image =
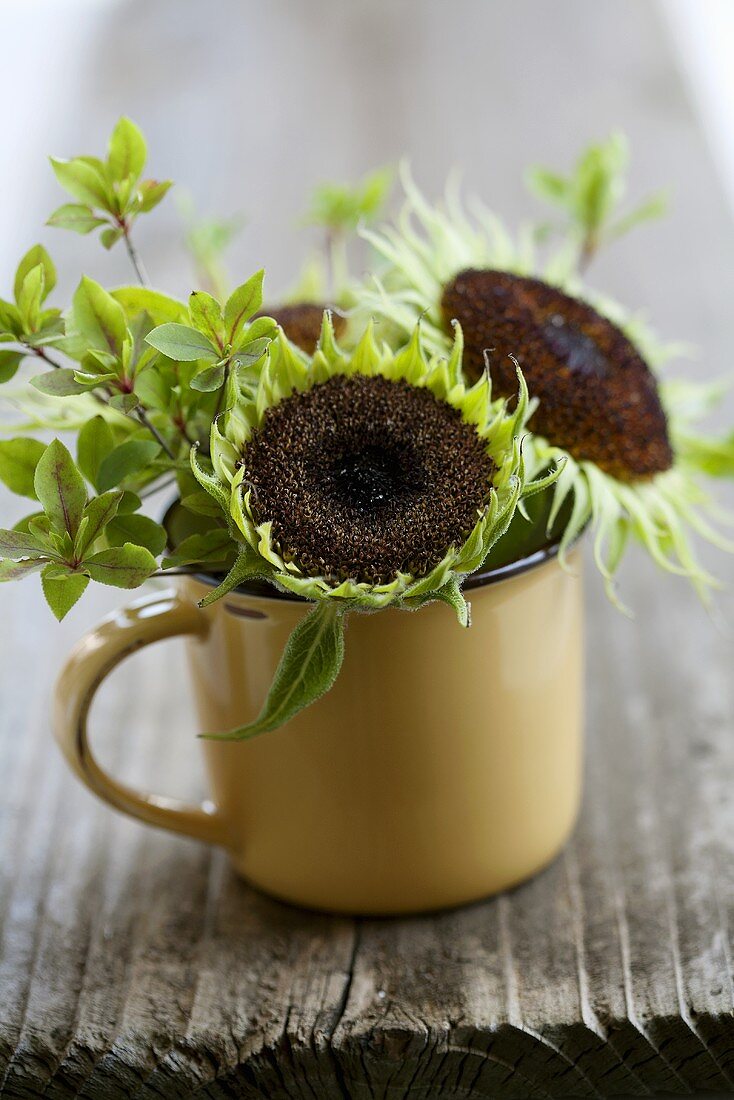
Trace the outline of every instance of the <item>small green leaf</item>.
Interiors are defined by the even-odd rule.
[[[152,324],[160,326],[168,322],[182,322],[187,320],[188,312],[184,304],[162,293],[146,287],[134,286],[126,286],[111,291],[112,296],[122,307],[128,319],[132,320],[146,313],[150,318]]]
[[[210,496],[205,491],[200,491],[181,498],[181,504],[183,508],[197,516],[221,517],[222,510],[219,504]]]
[[[116,447],[101,460],[97,477],[97,487],[101,492],[112,488],[128,478],[144,470],[159,453],[161,448],[157,442],[151,440],[133,439],[124,442]]]
[[[89,387],[78,382],[75,377],[75,371],[71,368],[58,368],[34,377],[30,381],[33,386],[42,393],[57,397],[77,395],[88,391]]]
[[[43,570],[41,576],[42,587],[46,601],[57,619],[61,621],[77,602],[87,587],[90,579],[85,575],[59,565],[49,564]]]
[[[67,532],[72,538],[76,535],[83,513],[87,496],[84,480],[66,447],[57,439],[51,442],[45,450],[36,467],[34,479],[35,493],[52,525],[57,532]]]
[[[235,546],[226,528],[217,528],[202,534],[193,534],[182,541],[171,555],[163,559],[162,565],[164,569],[203,563],[220,563],[231,553]]]
[[[4,351],[0,351],[0,384],[11,380],[15,375],[24,356],[22,352]]]
[[[16,337],[22,334],[22,325],[19,312],[15,305],[0,298],[0,332],[11,336]]]
[[[52,227],[64,228],[83,235],[87,234],[100,226],[107,224],[105,219],[99,217],[93,213],[89,206],[78,204],[64,204],[51,214],[46,224]]]
[[[0,560],[0,583],[21,579],[32,573],[42,569],[48,559],[29,559],[16,562],[7,560]]]
[[[105,249],[109,250],[120,240],[123,235],[123,230],[118,227],[111,227],[104,229],[100,235],[100,241]]]
[[[84,557],[104,531],[106,527],[116,516],[123,497],[123,492],[113,490],[92,498],[85,507],[83,519],[84,530],[80,530],[76,540],[75,553],[80,557]]]
[[[650,196],[637,207],[614,223],[607,232],[608,239],[617,239],[644,222],[662,217],[667,212],[668,200],[665,192],[658,192]]]
[[[143,182],[138,189],[138,210],[141,212],[148,212],[154,209],[163,199],[172,185],[172,181],[158,181],[150,179]]]
[[[42,245],[38,244],[32,247],[21,260],[17,269],[14,282],[14,292],[16,301],[19,301],[25,278],[36,266],[41,265],[44,275],[44,282],[43,301],[55,287],[57,278],[55,267],[46,249]]]
[[[26,333],[35,333],[39,327],[41,319],[41,308],[45,292],[45,279],[44,268],[42,264],[38,264],[25,275],[17,297],[18,308],[23,324]]]
[[[123,117],[117,123],[110,138],[108,148],[108,163],[110,174],[115,181],[122,181],[131,178],[137,180],[140,176],[145,165],[147,154],[146,142],[140,130],[129,118]]]
[[[35,558],[47,555],[48,547],[44,542],[29,531],[21,531],[0,529],[0,558],[20,559],[26,557]]]
[[[189,309],[193,326],[200,332],[204,334],[213,346],[223,348],[224,327],[221,307],[214,297],[203,291],[193,291],[189,299]]]
[[[321,225],[340,232],[353,231],[361,221],[373,220],[378,215],[386,200],[392,183],[393,173],[389,167],[384,167],[371,173],[356,185],[344,185],[332,183],[325,183],[318,186],[312,194],[311,207],[307,220],[309,224]]]
[[[114,447],[114,441],[112,431],[106,420],[101,416],[96,416],[86,422],[80,430],[77,440],[77,462],[82,472],[89,482],[97,488],[97,480],[100,466],[102,461]]]
[[[526,175],[526,182],[529,189],[542,199],[565,206],[568,204],[569,190],[569,181],[564,177],[541,167],[529,169]]]
[[[136,408],[140,403],[139,397],[133,393],[121,393],[116,394],[109,398],[109,405],[113,408],[117,409],[125,413],[129,412]]]
[[[34,500],[37,499],[34,484],[34,479],[36,468],[45,450],[44,444],[34,439],[19,437],[0,441],[0,480],[14,493]]]
[[[212,344],[210,340],[196,329],[189,326],[175,323],[166,323],[154,329],[146,338],[147,342],[153,347],[171,359],[187,362],[203,359],[211,361],[219,359],[220,353]]]
[[[228,342],[236,348],[247,321],[262,307],[264,270],[260,270],[230,295],[225,307],[225,328]]]
[[[296,626],[287,643],[265,703],[259,716],[249,725],[224,733],[206,735],[218,740],[245,740],[281,726],[328,691],[336,680],[342,664],[344,652],[344,611],[328,601],[322,601]]]
[[[44,512],[35,512],[22,518],[13,526],[12,530],[25,533],[29,533],[31,524],[40,520],[45,520]]]
[[[232,357],[232,361],[238,366],[247,367],[252,365],[261,359],[271,342],[270,338],[266,337],[250,341],[244,344],[238,352]]]
[[[164,550],[167,540],[166,530],[152,519],[144,515],[134,514],[127,515],[119,515],[108,524],[106,531],[107,540],[111,546],[121,546],[127,543],[132,543],[146,548],[155,556],[159,555]]]
[[[123,490],[122,497],[118,510],[119,514],[128,514],[139,510],[142,505],[142,500],[137,494],[128,490]]]
[[[128,333],[124,309],[109,293],[97,283],[84,275],[73,297],[73,324],[76,331],[81,334],[92,348],[109,352],[116,357],[122,356],[123,345]]]
[[[239,350],[244,350],[257,340],[267,338],[268,342],[274,338],[278,327],[276,322],[273,318],[261,315],[248,324],[246,335],[247,343],[241,346]]]
[[[122,588],[135,588],[142,584],[156,569],[156,560],[148,550],[143,547],[128,543],[120,547],[116,547],[100,552],[85,560],[82,566],[92,579],[101,583]]]
[[[190,385],[192,389],[201,392],[212,392],[221,388],[225,378],[225,366],[222,362],[212,367],[203,370],[194,376],[191,380]]]
[[[100,168],[95,164],[81,158],[66,160],[51,157],[50,162],[57,179],[61,186],[78,201],[96,208],[110,209],[109,193]]]

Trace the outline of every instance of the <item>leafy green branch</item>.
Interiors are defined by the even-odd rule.
[[[176,550],[162,560],[162,569],[230,569],[238,553],[221,513],[213,514],[210,501],[192,476],[189,460],[191,447],[208,444],[212,421],[232,394],[239,375],[261,359],[276,328],[273,319],[255,316],[262,306],[262,271],[234,291],[223,304],[203,290],[192,293],[188,305],[144,285],[108,289],[83,275],[68,309],[51,308],[47,300],[57,283],[56,269],[45,247],[35,244],[21,260],[15,275],[12,300],[0,299],[0,379],[10,400],[31,414],[30,427],[63,429],[68,425],[78,433],[76,460],[57,438],[50,445],[24,435],[0,440],[0,481],[13,492],[34,500],[37,510],[0,538],[0,582],[40,572],[44,594],[58,618],[67,613],[91,581],[134,587],[156,571],[168,537],[162,526],[142,513],[143,500],[162,488],[176,486],[179,496]],[[171,183],[141,180],[146,156],[145,141],[135,125],[124,118],[114,127],[106,160],[86,156],[52,162],[58,179],[77,201],[56,210],[49,223],[84,233],[100,228],[102,245],[109,248],[123,238],[142,284],[145,276],[129,235],[135,219],[161,201]],[[24,360],[43,366],[42,373],[18,375]]]
[[[189,380],[191,388],[200,393],[217,393],[214,417],[221,411],[231,371],[250,368],[262,358],[275,331],[275,323],[269,316],[252,319],[262,306],[262,290],[264,273],[261,269],[231,294],[223,307],[213,296],[204,291],[194,291],[189,298],[188,324],[169,322],[155,328],[147,334],[146,340],[151,347],[174,361],[196,363],[198,367]]]
[[[625,195],[627,186],[626,177],[629,159],[628,142],[622,133],[613,133],[607,141],[588,147],[578,160],[571,175],[565,176],[541,167],[530,169],[527,174],[528,187],[540,198],[564,210],[570,227],[578,242],[579,256],[578,262],[579,270],[583,272],[602,246],[624,235],[639,224],[661,216],[666,210],[666,195],[662,192],[653,193],[625,214],[619,214],[619,207]]]
[[[109,250],[122,238],[140,284],[146,285],[148,281],[144,268],[131,237],[132,226],[140,214],[153,210],[167,194],[173,182],[141,178],[147,159],[147,147],[142,133],[132,121],[124,117],[116,124],[109,141],[106,159],[84,156],[67,159],[51,158],[51,164],[59,183],[77,202],[60,206],[50,217],[47,225],[68,229],[81,234],[87,234],[99,228],[101,244]]]
[[[378,218],[382,212],[389,196],[394,174],[391,168],[384,167],[371,172],[354,185],[339,184],[328,182],[318,185],[312,193],[310,206],[304,224],[322,227],[325,232],[325,255],[328,274],[330,300],[336,303],[340,300],[349,283],[349,269],[347,253],[348,238],[360,224],[367,224]]]
[[[8,472],[14,468],[16,489],[38,501],[42,510],[32,514],[11,530],[0,530],[0,580],[9,580],[40,571],[44,594],[56,617],[62,619],[79,599],[91,579],[107,585],[124,588],[136,588],[155,571],[156,563],[154,553],[160,553],[165,540],[165,531],[147,517],[125,514],[132,502],[123,490],[109,490],[89,499],[83,476],[65,446],[58,439],[39,451],[31,440],[15,440],[11,465],[0,449],[0,473],[8,484]]]

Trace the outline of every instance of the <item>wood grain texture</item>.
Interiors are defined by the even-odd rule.
[[[211,1100],[461,1100],[734,1092],[734,700],[731,596],[719,601],[729,635],[710,622],[681,582],[662,577],[638,558],[624,573],[625,598],[638,612],[633,624],[616,614],[590,585],[586,797],[579,827],[563,856],[535,880],[504,896],[454,912],[414,919],[357,921],[300,912],[268,900],[234,877],[221,853],[128,822],[102,807],[66,773],[48,729],[48,688],[70,642],[118,600],[116,594],[95,594],[58,629],[29,585],[3,590],[0,638],[0,1096],[9,1100],[145,1100],[193,1097]],[[138,1],[100,15],[95,49],[79,59],[78,77],[95,96],[76,112],[97,142],[114,112],[128,111],[146,127],[159,164],[190,180],[205,204],[235,209],[240,187],[252,209],[276,209],[289,223],[306,185],[323,176],[354,173],[408,150],[430,186],[439,185],[451,160],[463,160],[470,183],[513,213],[521,206],[515,181],[528,156],[562,164],[580,142],[619,123],[633,133],[638,189],[671,178],[677,191],[674,216],[601,259],[598,279],[628,302],[650,306],[661,331],[696,341],[706,350],[700,373],[731,370],[734,235],[713,170],[650,4],[636,0],[478,3],[436,0],[285,3],[221,2],[220,20],[201,22],[194,0]],[[105,688],[92,716],[96,746],[116,775],[188,798],[199,793],[199,763],[178,643],[135,657]],[[261,216],[242,254],[244,269],[264,253],[284,283],[291,275],[290,231]],[[181,284],[174,219],[166,214],[146,241],[165,283]],[[329,71],[313,60],[317,41],[330,47]],[[209,144],[223,150],[219,177],[212,179]],[[718,572],[734,581],[732,563],[716,560]],[[43,194],[36,223],[55,204]],[[92,246],[76,242],[80,263]]]

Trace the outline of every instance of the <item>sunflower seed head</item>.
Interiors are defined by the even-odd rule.
[[[461,271],[444,288],[441,305],[445,323],[457,318],[463,328],[465,341],[464,367],[470,377],[478,377],[485,366],[485,349],[492,348],[491,369],[495,392],[508,396],[516,390],[516,376],[509,355],[517,357],[532,394],[540,400],[531,422],[532,429],[568,451],[575,459],[592,461],[612,476],[631,482],[669,469],[673,460],[665,416],[653,374],[629,339],[612,323],[587,304],[538,279],[492,270],[468,270]]]

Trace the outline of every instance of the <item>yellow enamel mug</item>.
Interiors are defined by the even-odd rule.
[[[447,606],[435,603],[415,613],[392,610],[348,617],[343,668],[333,690],[282,728],[245,743],[202,742],[212,801],[196,808],[129,789],[104,772],[95,761],[87,740],[87,713],[99,683],[126,655],[159,639],[186,634],[190,677],[202,731],[239,727],[258,713],[289,634],[307,608],[298,599],[236,592],[203,611],[196,603],[209,590],[204,580],[186,578],[178,591],[146,597],[106,620],[78,644],[60,678],[55,702],[55,733],[66,758],[85,784],[114,807],[148,823],[224,846],[236,868],[248,881],[280,899],[318,909],[367,914],[395,914],[454,906],[500,891],[535,873],[559,852],[574,825],[581,789],[583,628],[579,550],[575,550],[565,571],[548,550],[469,581],[472,628],[461,629]]]

